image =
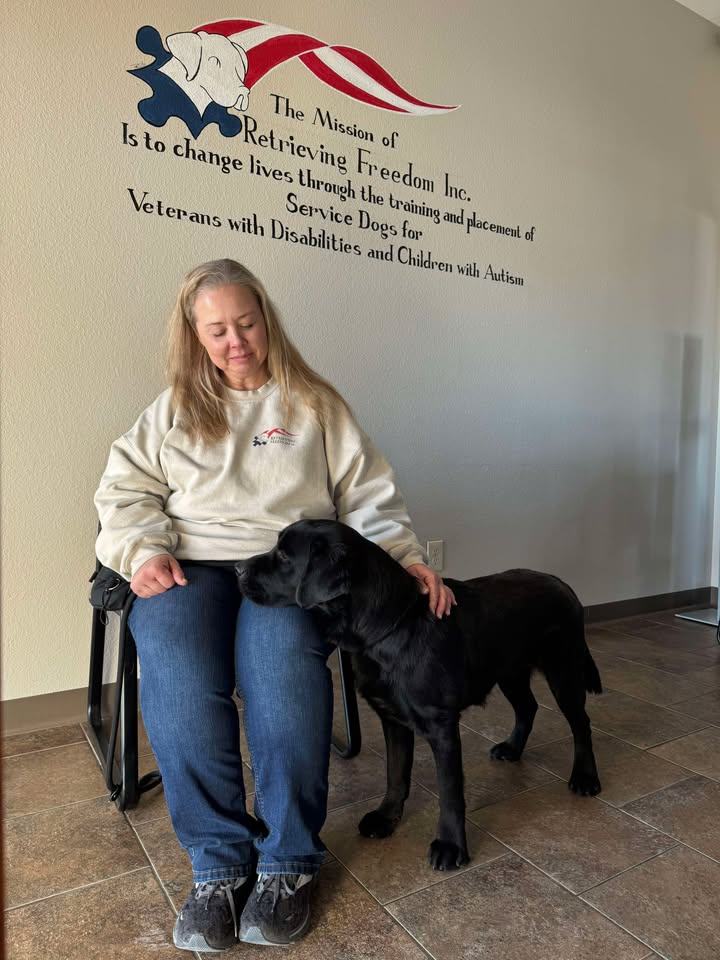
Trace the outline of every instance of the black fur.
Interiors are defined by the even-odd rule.
[[[463,708],[484,702],[496,682],[515,710],[515,726],[507,739],[491,748],[490,755],[499,760],[519,761],[532,727],[537,705],[529,684],[532,671],[541,670],[570,726],[575,742],[575,759],[568,787],[578,794],[595,795],[601,788],[593,755],[590,722],[585,710],[585,691],[601,693],[600,675],[585,642],[582,606],[573,591],[557,577],[529,570],[515,570],[466,581],[445,580],[458,601],[450,616],[439,621],[432,613],[414,578],[384,551],[347,526],[334,521],[305,520],[286,527],[273,550],[236,565],[241,592],[257,603],[271,606],[298,605],[313,612],[329,640],[351,651],[358,689],[381,717],[387,748],[387,792],[379,808],[363,817],[358,827],[364,836],[390,836],[399,822],[409,790],[415,731],[429,741],[436,763],[440,800],[440,813],[437,836],[430,846],[429,861],[435,869],[451,869],[468,862],[459,718]]]

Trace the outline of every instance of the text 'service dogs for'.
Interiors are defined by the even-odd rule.
[[[381,717],[387,749],[387,790],[381,805],[361,819],[359,831],[367,837],[388,837],[399,823],[409,791],[415,732],[428,739],[436,764],[440,804],[437,836],[430,845],[429,861],[437,869],[452,869],[468,862],[459,717],[464,707],[483,703],[496,683],[515,710],[515,725],[508,738],[490,749],[491,756],[500,760],[519,760],[531,730],[538,705],[529,685],[532,671],[541,670],[572,730],[575,754],[569,785],[576,794],[595,795],[601,790],[592,747],[590,722],[585,710],[586,691],[601,693],[600,675],[585,642],[582,606],[573,591],[555,576],[519,569],[466,581],[446,580],[458,600],[449,617],[439,620],[429,611],[427,595],[420,594],[416,580],[383,550],[346,525],[331,520],[303,520],[286,527],[273,550],[236,564],[241,592],[257,604],[273,606],[297,605],[313,612],[328,640],[351,652],[358,689]]]

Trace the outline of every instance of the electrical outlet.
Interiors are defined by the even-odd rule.
[[[430,540],[426,542],[426,548],[428,556],[428,566],[434,571],[439,572],[443,570],[444,560],[444,540]]]

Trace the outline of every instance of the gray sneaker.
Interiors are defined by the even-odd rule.
[[[315,884],[316,874],[264,874],[260,873],[241,915],[239,938],[242,942],[266,945],[282,945],[294,942],[306,934],[310,924],[310,902],[311,892]]]
[[[173,942],[178,949],[202,952],[221,952],[237,944],[238,920],[252,885],[248,878],[199,883],[193,887],[177,917],[173,931]]]

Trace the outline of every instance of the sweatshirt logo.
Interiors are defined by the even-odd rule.
[[[254,435],[252,446],[263,446],[269,444],[281,444],[289,446],[295,445],[297,436],[280,427],[277,427],[264,431],[258,435]]]

